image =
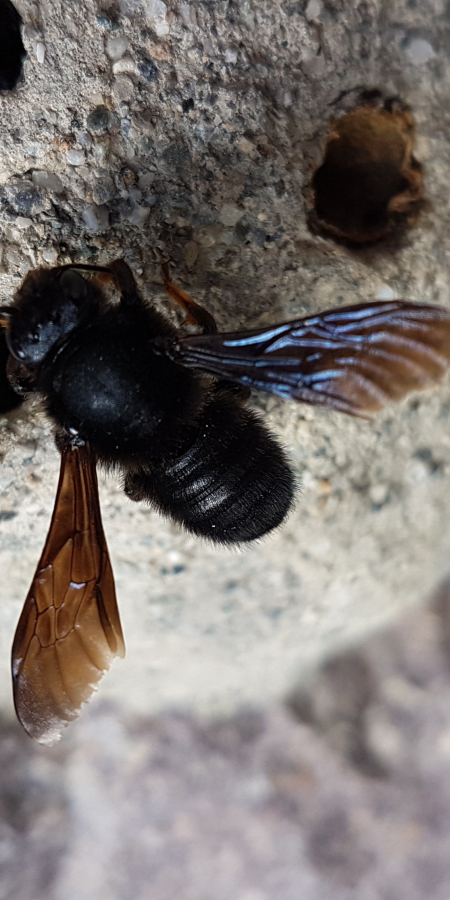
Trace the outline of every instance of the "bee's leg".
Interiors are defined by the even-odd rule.
[[[58,267],[58,271],[67,270],[77,270],[89,272],[96,274],[96,280],[101,283],[108,283],[113,282],[121,294],[121,299],[127,304],[135,304],[142,305],[142,301],[139,294],[135,278],[130,268],[124,259],[120,258],[105,266],[92,264],[76,264],[72,263]],[[0,318],[0,325],[3,323]],[[0,308],[1,315],[2,308]]]
[[[35,380],[31,373],[15,359],[10,354],[5,342],[3,332],[0,337],[0,412],[5,413],[19,406],[23,401],[28,396],[35,391]]]
[[[130,306],[143,305],[143,301],[139,293],[135,278],[131,269],[124,259],[120,258],[110,263],[107,268],[113,279],[121,295],[121,303]]]
[[[217,327],[214,319],[212,315],[200,305],[190,298],[187,293],[170,280],[169,275],[168,263],[162,264],[162,270],[165,290],[183,309],[187,314],[185,322],[188,324],[195,324],[202,328],[204,334],[213,334],[217,333]]]

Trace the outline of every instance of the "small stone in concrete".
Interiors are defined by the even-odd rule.
[[[149,217],[150,211],[149,207],[135,206],[131,213],[127,217],[130,223],[138,227],[142,227]]]
[[[113,93],[114,99],[117,103],[129,101],[133,98],[135,91],[134,83],[125,75],[119,75],[115,80],[113,86]]]
[[[309,0],[305,11],[305,15],[308,21],[313,21],[318,18],[321,14],[323,9],[323,5],[322,0]]]
[[[232,65],[236,65],[238,57],[238,52],[236,47],[230,47],[225,50],[224,55],[224,59],[227,64]]]
[[[44,189],[44,190],[51,191],[58,193],[62,192],[63,188],[63,183],[59,176],[54,173],[43,170],[37,170],[32,173],[32,180],[35,185]]]
[[[106,206],[100,206],[94,203],[85,209],[82,215],[85,224],[88,230],[95,232],[105,231],[109,226],[109,212]]]
[[[115,186],[112,178],[106,177],[95,183],[92,192],[93,200],[97,205],[101,206],[114,198]]]
[[[46,48],[44,44],[42,42],[38,42],[36,45],[36,55],[37,61],[41,64],[43,64],[45,59]]]
[[[73,166],[82,166],[85,162],[85,154],[83,150],[71,149],[66,152],[66,158],[68,163]]]
[[[147,57],[143,57],[138,65],[138,69],[142,76],[150,83],[156,81],[158,77],[158,71],[157,67],[152,60]]]
[[[31,219],[27,217],[18,216],[15,220],[15,226],[21,230],[25,230],[29,228],[33,223],[32,219]]]
[[[233,205],[229,204],[224,204],[221,210],[219,217],[219,221],[226,227],[234,227],[240,220],[244,216],[244,211]]]
[[[44,261],[52,265],[56,263],[58,256],[58,251],[53,247],[46,247],[42,252],[42,256]]]
[[[23,216],[33,216],[44,210],[46,206],[46,201],[44,192],[34,185],[25,181],[11,185],[7,185],[4,190],[8,201],[16,213]]]
[[[106,44],[106,52],[109,58],[115,61],[119,59],[123,56],[129,45],[128,39],[124,35],[112,36],[112,35],[108,37]]]
[[[93,109],[87,118],[87,127],[91,132],[98,133],[106,131],[110,128],[113,120],[110,110],[104,105],[99,105]]]
[[[133,59],[128,55],[121,58],[114,63],[112,67],[114,74],[120,74],[124,73],[137,74],[137,68],[135,63]]]
[[[106,16],[102,15],[97,15],[96,18],[97,23],[108,31],[117,31],[120,27],[118,22]]]
[[[415,39],[410,44],[407,50],[407,53],[412,63],[416,65],[423,65],[435,56],[434,50],[430,43],[423,39]]]
[[[151,26],[159,37],[166,36],[169,32],[169,26],[166,20],[167,7],[163,0],[146,0],[144,7],[147,18]]]

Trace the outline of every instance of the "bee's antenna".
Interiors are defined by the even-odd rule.
[[[70,269],[81,270],[106,273],[111,275],[111,271],[109,266],[103,266],[91,264],[81,264],[70,263],[59,267],[59,271],[69,270]]]

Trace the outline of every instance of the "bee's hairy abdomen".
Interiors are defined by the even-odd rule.
[[[295,480],[284,452],[275,438],[253,412],[244,408],[235,397],[225,390],[216,394],[203,411],[196,440],[184,454],[166,465],[148,472],[143,469],[126,476],[125,492],[134,500],[148,500],[162,513],[171,517],[191,532],[219,543],[230,544],[251,541],[261,537],[281,524],[292,506],[295,488]]]

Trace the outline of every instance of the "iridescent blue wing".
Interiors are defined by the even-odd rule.
[[[408,392],[429,387],[442,377],[450,364],[450,312],[443,308],[398,302],[376,302],[337,309],[278,325],[240,332],[182,336],[167,351],[172,358],[184,366],[201,370],[227,380],[289,398],[359,416],[369,416],[389,402],[401,399]]]

